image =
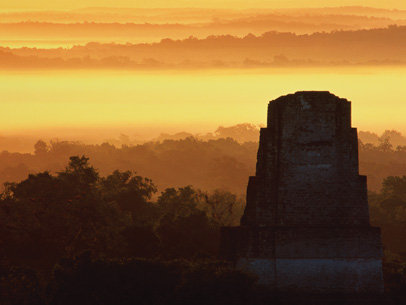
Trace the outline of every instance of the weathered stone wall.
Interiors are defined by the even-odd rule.
[[[256,177],[251,179],[248,189],[247,212],[243,219],[242,224],[270,225],[270,219],[274,220],[272,225],[295,226],[324,226],[369,224],[366,178],[358,175],[358,146],[356,129],[351,127],[351,104],[347,100],[339,98],[327,92],[299,92],[293,95],[281,97],[269,104],[268,113],[268,127],[261,130]]]
[[[256,176],[250,177],[247,189],[247,203],[240,227],[222,229],[221,253],[223,257],[234,261],[240,268],[247,268],[257,274],[261,281],[276,289],[320,292],[353,292],[382,291],[383,287],[381,262],[382,250],[379,228],[372,228],[369,223],[366,177],[358,175],[358,145],[356,129],[351,127],[351,103],[327,92],[297,92],[297,93],[281,97],[269,103],[268,112],[268,127],[261,129],[257,163]]]
[[[372,227],[327,227],[323,228],[315,227],[305,227],[301,228],[287,227],[226,227],[222,228],[222,238],[221,242],[223,257],[233,260],[237,257],[260,258],[274,257],[289,258],[355,258],[353,257],[364,258],[375,257],[380,258],[382,255],[382,248],[380,236],[380,228]]]
[[[253,272],[259,276],[259,283],[283,291],[321,293],[329,292],[330,293],[350,292],[354,293],[377,292],[382,292],[382,275],[380,271],[381,267],[381,260],[376,258],[351,258],[345,259],[341,258],[317,259],[295,259],[277,258],[273,259],[259,258],[242,258],[237,261],[237,266],[241,269],[249,272]]]

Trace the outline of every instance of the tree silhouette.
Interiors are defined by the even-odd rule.
[[[392,195],[401,197],[405,199],[406,199],[406,176],[390,176],[386,178],[385,178],[382,183],[382,187],[381,191],[384,196],[390,196]]]
[[[39,156],[44,155],[48,152],[48,148],[46,143],[44,141],[40,140],[36,142],[34,146],[34,154]]]

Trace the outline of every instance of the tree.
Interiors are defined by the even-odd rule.
[[[63,186],[60,180],[53,176],[47,171],[41,173],[35,174],[29,174],[28,178],[18,183],[4,183],[5,189],[4,194],[18,200],[29,200],[33,202],[41,200],[41,202],[45,200],[49,202],[57,200],[61,200],[65,199],[61,193]]]
[[[48,151],[48,149],[47,145],[44,141],[40,140],[39,140],[35,143],[34,147],[34,151],[35,155],[45,155]]]
[[[359,139],[364,143],[375,145],[379,144],[379,138],[378,134],[367,131],[359,131],[358,134]]]
[[[402,198],[406,199],[406,177],[404,174],[402,177],[396,176],[390,176],[384,179],[382,183],[382,187],[381,192],[383,195],[387,197],[392,195],[401,197]]]
[[[84,156],[80,157],[76,156],[72,156],[68,165],[63,172],[59,172],[56,176],[51,175],[48,171],[36,174],[30,174],[27,179],[24,180],[19,183],[6,183],[5,185],[7,193],[13,194],[13,197],[20,200],[28,200],[35,201],[39,200],[49,202],[72,200],[78,199],[82,196],[87,195],[93,189],[96,182],[99,178],[99,174],[93,167],[88,164],[89,159]]]
[[[217,189],[209,193],[202,193],[202,199],[204,199],[200,201],[199,207],[206,212],[207,216],[211,218],[221,226],[238,225],[243,212],[244,206],[244,200],[236,194],[222,189]]]
[[[130,171],[121,172],[117,170],[105,178],[101,178],[99,182],[99,189],[104,200],[108,202],[116,202],[123,211],[130,212],[134,221],[138,224],[145,222],[151,222],[148,218],[152,217],[155,212],[155,207],[148,201],[154,193],[156,193],[157,189],[151,179],[141,177]]]
[[[99,188],[102,198],[107,202],[116,203],[121,210],[130,213],[132,219],[131,224],[124,229],[122,233],[126,240],[129,254],[134,257],[150,257],[155,256],[158,249],[158,240],[155,234],[153,226],[155,221],[158,217],[157,207],[147,200],[158,190],[150,179],[141,177],[130,171],[121,172],[117,170],[105,178],[101,178],[99,182]]]
[[[246,123],[242,123],[244,124],[238,124],[233,126],[227,127],[220,126],[216,129],[215,133],[217,137],[224,138],[231,138],[241,143],[251,141],[257,142],[259,138],[259,129],[257,125]]]
[[[98,179],[100,174],[96,171],[93,166],[88,165],[89,158],[76,156],[69,157],[70,162],[63,172],[58,172],[58,178],[62,180],[67,184],[66,186],[70,188],[78,194],[89,191]]]
[[[397,145],[396,150],[397,153],[401,153],[402,154],[406,153],[406,145],[400,146],[402,145]]]
[[[406,137],[404,137],[401,133],[397,131],[392,129],[393,130],[385,130],[383,134],[382,134],[380,138],[382,139],[389,138],[392,145],[406,145]]]
[[[212,225],[203,211],[197,211],[188,215],[178,215],[174,217],[170,217],[173,215],[167,214],[163,215],[160,220],[156,229],[157,234],[160,240],[161,252],[164,256],[172,258],[180,258],[178,257],[190,258],[199,253],[209,254],[214,256],[217,254],[219,239],[219,233],[218,228]]]
[[[387,137],[383,137],[379,138],[379,141],[380,143],[378,147],[379,150],[385,153],[391,152],[392,150],[393,145],[390,142],[390,138],[389,136]]]
[[[122,233],[132,223],[129,213],[119,208],[117,202],[104,200],[97,187],[100,180],[98,172],[88,163],[89,158],[73,156],[65,170],[55,176],[47,172],[29,175],[27,179],[17,183],[6,183],[6,190],[2,195],[3,199],[0,203],[0,217],[5,233],[0,236],[0,243],[5,254],[10,260],[40,267],[46,269],[51,267],[62,256],[71,257],[84,250],[89,249],[101,256],[111,256],[124,255],[126,250],[126,242]]]
[[[168,257],[191,257],[200,252],[213,255],[216,255],[219,241],[219,232],[217,224],[209,219],[204,211],[199,210],[197,206],[201,193],[190,186],[176,189],[172,188],[166,189],[158,199],[158,204],[161,209],[161,216],[156,226],[156,233],[160,240],[161,251]]]
[[[101,178],[99,184],[100,189],[106,199],[110,200],[114,199],[124,203],[122,203],[122,208],[130,208],[126,205],[127,201],[131,200],[135,202],[147,202],[151,197],[158,189],[150,179],[141,177],[134,172],[128,171],[123,172],[116,170],[105,178]]]
[[[391,196],[386,198],[383,200],[379,202],[379,206],[383,209],[388,212],[395,212],[397,209],[402,208],[406,208],[406,202],[399,197],[395,195],[391,195]]]
[[[167,188],[158,198],[157,202],[159,206],[163,211],[163,213],[170,213],[176,215],[187,215],[197,211],[197,205],[200,196],[198,192],[191,186],[187,186],[176,189],[174,188]]]

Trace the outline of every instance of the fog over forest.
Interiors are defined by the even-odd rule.
[[[0,158],[0,182],[17,182],[26,178],[28,174],[43,171],[50,171],[56,173],[64,168],[69,157],[73,155],[84,155],[90,158],[93,165],[100,171],[101,175],[106,175],[115,169],[124,170],[130,170],[153,180],[160,190],[170,187],[180,187],[191,185],[204,190],[211,190],[221,187],[241,195],[245,194],[247,180],[250,175],[254,175],[259,136],[259,126],[246,123],[232,126],[220,126],[213,133],[197,134],[186,132],[180,132],[172,134],[162,133],[158,136],[142,140],[123,134],[114,139],[107,139],[101,143],[89,144],[85,142],[56,139],[45,141],[38,138],[28,152],[21,153],[6,146],[14,141],[5,137],[0,140],[1,149]],[[359,146],[360,174],[368,175],[368,188],[373,191],[379,191],[384,177],[402,175],[406,170],[406,137],[396,130],[387,130],[380,135],[366,131],[359,131]]]
[[[225,9],[215,8],[146,8],[161,2],[156,0],[141,8],[98,7],[58,10],[52,8],[73,7],[73,3],[40,0],[20,10],[0,10],[0,98],[1,102],[0,127],[0,305],[102,305],[135,304],[158,305],[231,305],[326,304],[333,299],[343,305],[348,296],[317,296],[315,302],[307,295],[282,303],[278,295],[258,283],[258,278],[219,259],[221,226],[239,226],[245,207],[248,178],[255,175],[260,127],[266,126],[266,102],[296,91],[328,91],[352,103],[352,126],[358,126],[359,174],[367,176],[370,225],[380,227],[382,233],[385,292],[397,304],[406,304],[406,131],[404,121],[406,66],[406,10],[357,6],[284,8],[247,8],[248,2],[241,7],[227,4]],[[380,296],[374,296],[350,304],[379,303]],[[51,9],[32,10],[42,5]],[[9,6],[23,7],[22,1]]]
[[[221,226],[238,225],[245,206],[245,191],[249,175],[253,176],[258,146],[258,125],[240,124],[235,126],[219,127],[213,134],[195,135],[187,133],[165,134],[141,144],[132,143],[128,136],[122,135],[115,143],[89,144],[71,141],[36,141],[33,153],[22,153],[3,150],[0,154],[0,176],[4,185],[0,197],[0,271],[2,275],[0,287],[8,293],[0,298],[12,304],[35,300],[52,304],[97,304],[95,296],[103,296],[106,305],[116,300],[144,300],[149,304],[172,304],[174,298],[177,304],[187,304],[191,300],[201,299],[203,304],[268,304],[274,295],[257,286],[255,278],[232,268],[229,264],[216,260]],[[401,274],[405,254],[406,191],[406,137],[394,130],[387,130],[382,134],[359,131],[360,173],[368,176],[369,199],[371,223],[382,228],[382,237],[385,250],[384,273],[387,292],[396,294],[403,289]],[[125,283],[119,284],[112,279],[130,276]],[[218,293],[224,294],[223,301],[218,303]],[[159,302],[154,298],[158,294],[163,297]],[[138,275],[151,275],[146,279]],[[242,303],[235,301],[237,295]]]
[[[229,35],[212,35],[201,39],[191,36],[185,39],[177,40],[166,38],[156,43],[125,44],[90,42],[84,45],[67,48],[48,49],[30,48],[0,48],[0,62],[3,69],[90,69],[111,68],[135,70],[154,69],[183,69],[216,68],[303,67],[343,66],[360,65],[365,66],[386,65],[391,66],[404,65],[406,61],[405,48],[406,26],[392,25],[384,28],[350,31],[334,31],[329,33],[321,32],[300,35],[290,32],[265,32],[257,36],[251,34],[241,37]],[[37,25],[26,24],[31,29]]]
[[[361,7],[336,7],[320,9],[266,9],[262,10],[174,9],[151,10],[145,9],[127,10],[98,8],[68,11],[27,12],[0,12],[0,33],[4,41],[0,50],[0,69],[122,69],[129,70],[230,68],[308,67],[362,65],[405,65],[406,12],[401,10],[390,10]]]

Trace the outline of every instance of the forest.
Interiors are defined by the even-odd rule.
[[[218,255],[222,226],[238,226],[245,207],[248,178],[255,174],[260,125],[244,124],[218,127],[214,132],[199,135],[221,124],[236,124],[241,121],[266,122],[262,102],[296,90],[331,90],[354,101],[354,124],[367,129],[381,130],[389,125],[404,132],[404,119],[399,106],[404,99],[404,68],[406,64],[406,7],[381,2],[377,8],[335,2],[336,7],[301,7],[281,8],[272,1],[247,2],[241,1],[204,1],[205,8],[192,4],[202,0],[173,1],[88,0],[80,1],[4,1],[0,13],[0,76],[2,115],[0,134],[0,305],[208,305],[331,304],[347,304],[345,296],[327,295],[325,300],[279,294],[260,285],[256,276],[237,269]],[[381,227],[384,250],[383,265],[386,292],[394,304],[406,304],[406,136],[390,128],[381,134],[359,130],[359,174],[367,176],[371,225]],[[351,304],[380,303],[376,296],[364,296]],[[179,3],[179,8],[164,8]],[[360,5],[373,5],[370,0]]]
[[[88,8],[66,11],[38,11],[0,12],[0,33],[4,40],[15,40],[15,37],[26,42],[33,39],[39,41],[64,41],[70,44],[82,43],[86,41],[111,42],[159,42],[162,38],[183,39],[192,36],[202,39],[210,35],[223,35],[228,34],[241,37],[251,33],[255,35],[259,35],[271,29],[281,32],[293,32],[299,34],[306,34],[325,31],[382,28],[395,24],[400,25],[406,25],[406,12],[402,10],[377,9],[365,7],[332,7],[315,9],[232,9],[178,8],[156,9]]]
[[[406,63],[405,52],[405,46],[406,25],[392,25],[381,28],[350,30],[336,30],[329,32],[319,32],[300,34],[288,31],[279,32],[274,30],[262,32],[256,35],[250,33],[240,36],[225,34],[217,35],[213,34],[200,38],[191,35],[182,39],[164,38],[157,42],[145,43],[131,43],[99,42],[91,41],[85,44],[64,48],[35,48],[24,47],[18,48],[0,47],[0,60],[1,68],[5,70],[14,69],[127,69],[131,70],[158,69],[165,69],[240,68],[322,67],[359,66],[402,66]],[[59,23],[55,32],[69,32],[69,25]],[[23,27],[27,26],[31,29],[45,26],[41,24],[29,24],[11,25]],[[180,26],[156,25],[156,27],[169,27],[169,31],[177,31]],[[80,25],[70,25],[74,27],[81,33]],[[112,25],[116,27],[129,27],[129,25]],[[145,27],[151,27],[151,25],[143,25],[141,31]],[[97,25],[84,25],[89,28]],[[0,35],[2,29],[0,23]],[[4,30],[9,31],[8,26]]]
[[[91,145],[75,142],[53,141],[49,143],[39,140],[35,145],[33,155],[2,151],[0,158],[3,187],[0,197],[0,304],[249,304],[278,304],[277,297],[256,283],[255,277],[233,269],[229,263],[219,260],[218,251],[221,226],[238,225],[245,206],[245,189],[248,178],[254,171],[258,142],[230,138],[202,139],[191,137],[173,140],[171,135],[163,135],[155,141],[136,145],[124,144],[119,148],[111,144]],[[381,136],[368,132],[360,132],[359,143],[361,174],[366,174],[371,181],[369,193],[370,215],[372,225],[381,227],[385,252],[384,263],[385,289],[401,302],[405,301],[406,241],[406,153],[405,138],[397,131],[387,130]],[[246,129],[253,131],[253,126],[245,125]]]
[[[140,141],[124,134],[115,139],[108,139],[105,143],[92,145],[81,142],[54,139],[48,141],[38,140],[28,153],[11,152],[6,149],[10,147],[14,147],[13,143],[19,140],[5,137],[0,138],[0,146],[3,150],[0,154],[0,184],[7,182],[17,182],[27,178],[28,174],[34,174],[39,172],[48,171],[55,173],[64,169],[70,157],[76,155],[84,155],[90,159],[92,164],[102,176],[106,176],[115,170],[136,172],[140,175],[152,179],[160,191],[170,187],[182,187],[190,185],[203,190],[212,190],[218,188],[226,189],[240,195],[245,195],[248,176],[255,174],[256,155],[258,150],[259,126],[247,123],[224,127],[220,126],[213,133],[201,134],[195,134],[188,132],[181,132],[174,134],[167,134],[163,133],[156,137],[148,140]],[[381,188],[383,179],[389,176],[400,176],[406,173],[406,137],[396,130],[387,130],[380,135],[366,131],[359,131],[359,148],[360,174],[368,176],[368,186],[371,191],[379,192]]]

